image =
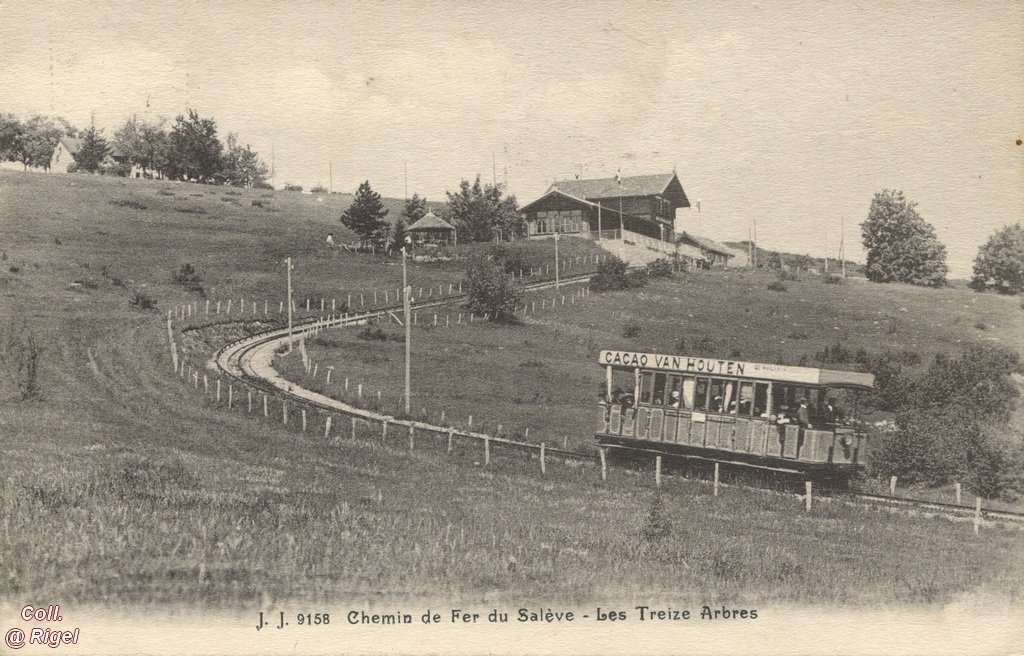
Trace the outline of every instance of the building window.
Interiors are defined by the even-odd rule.
[[[536,212],[536,228],[534,234],[573,233],[582,231],[586,229],[581,210],[551,210]]]

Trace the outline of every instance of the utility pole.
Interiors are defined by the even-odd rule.
[[[406,235],[406,243],[402,250],[402,274],[405,339],[405,350],[404,411],[407,416],[411,414],[411,297],[411,288],[407,282],[407,252],[411,239]]]
[[[600,241],[602,237],[601,230],[602,232],[602,207],[599,199],[598,203],[597,232],[597,241]]]
[[[753,220],[753,257],[755,266],[756,268],[757,256],[757,249],[756,242],[757,244],[756,223],[756,217]]]
[[[329,193],[333,193],[333,168],[332,163],[333,162],[329,161]]]
[[[293,268],[292,259],[290,256],[286,258],[287,284],[287,295],[288,317],[288,352],[291,352],[292,346],[293,325],[292,306],[292,291],[291,272]]]
[[[560,287],[559,260],[559,253],[558,249],[559,239],[559,233],[555,231],[554,236],[554,243],[555,265],[555,277],[556,289]]]
[[[841,217],[841,224],[840,255],[841,263],[842,277],[846,279],[846,269],[845,246],[845,217]]]

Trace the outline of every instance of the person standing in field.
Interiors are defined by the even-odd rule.
[[[329,232],[326,239],[326,244],[328,249],[333,249],[335,244],[334,243],[333,233]]]

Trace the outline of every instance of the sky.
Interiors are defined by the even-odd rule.
[[[61,115],[83,128],[93,121],[109,135],[130,115],[170,121],[190,108],[216,120],[222,138],[232,131],[274,165],[274,184],[326,185],[350,193],[365,179],[386,197],[414,193],[439,201],[463,179],[498,180],[524,204],[536,198],[556,179],[677,172],[694,208],[682,212],[688,228],[719,240],[746,239],[755,221],[759,246],[793,252],[836,256],[844,222],[847,256],[863,259],[858,231],[876,191],[901,188],[946,246],[953,276],[967,276],[978,249],[995,230],[1024,216],[1024,98],[1024,4],[1017,1],[976,3],[851,1],[618,3],[376,2],[32,2],[0,0],[0,112]]]

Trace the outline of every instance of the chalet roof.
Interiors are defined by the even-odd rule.
[[[453,226],[431,212],[429,212],[415,222],[406,229],[407,231],[430,230],[442,229],[445,230],[456,230]]]
[[[598,199],[639,196],[651,196],[663,194],[669,185],[677,177],[674,172],[660,174],[622,177],[620,183],[615,177],[598,179],[556,181],[550,186],[549,191],[556,189],[572,196],[588,199]]]
[[[553,187],[546,192],[539,198],[519,208],[520,213],[526,212],[534,206],[552,195],[563,197],[583,206],[597,209],[599,205],[577,196],[567,193],[561,189],[557,189]],[[619,211],[607,206],[600,206],[602,213],[615,216],[619,215]],[[622,213],[622,217],[627,217],[632,216],[627,213]]]
[[[735,251],[708,238],[683,231],[677,237],[677,242],[681,242],[685,244],[691,244],[708,251],[731,257],[736,255]]]
[[[84,142],[84,139],[75,137],[61,136],[59,141],[64,144],[66,150],[73,156],[79,152]],[[125,157],[123,150],[114,142],[108,140],[109,155],[113,157]]]

